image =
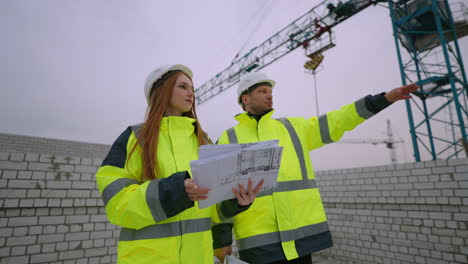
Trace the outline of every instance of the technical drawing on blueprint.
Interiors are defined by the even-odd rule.
[[[208,199],[199,202],[199,207],[204,208],[220,202],[224,200],[235,198],[231,188],[238,188],[238,184],[242,184],[247,189],[248,179],[251,178],[255,187],[260,180],[264,178],[264,184],[261,191],[270,189],[276,186],[277,179],[282,153],[283,147],[278,146],[278,140],[272,140],[255,143],[241,144],[217,145],[204,145],[200,148],[199,155],[199,160],[191,161],[191,167],[193,178],[198,185],[203,188],[209,188]]]

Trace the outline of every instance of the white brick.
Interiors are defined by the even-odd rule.
[[[11,236],[13,232],[13,228],[0,228],[0,237],[7,237]]]
[[[75,164],[80,164],[80,162],[81,158],[79,157],[69,157],[68,162],[68,164],[72,164],[77,165]]]
[[[8,210],[7,210],[3,212],[2,212],[4,217],[10,217],[5,219],[9,220],[14,217],[19,217],[21,214],[21,210],[17,208],[13,208]],[[5,218],[0,218],[0,219],[4,219]]]
[[[88,240],[89,238],[89,232],[79,232],[75,233],[69,233],[65,235],[65,241],[77,241]]]
[[[452,220],[452,215],[450,213],[436,212],[429,212],[429,217],[430,219],[439,220]]]
[[[53,261],[57,261],[58,259],[58,253],[45,253],[47,254],[43,254],[33,255],[31,257],[31,262],[29,263],[45,263]]]
[[[41,246],[39,245],[31,245],[27,247],[27,254],[29,255],[34,254],[41,253]]]
[[[43,207],[47,206],[47,199],[34,199],[34,206],[37,207]]]
[[[456,182],[436,182],[435,184],[435,188],[440,189],[454,189],[458,188],[458,183]]]
[[[60,233],[65,233],[69,232],[69,226],[67,225],[58,225],[57,228],[57,232]]]
[[[4,169],[5,170],[26,170],[27,168],[27,162],[8,161],[0,161],[0,168]]]
[[[65,234],[60,234],[60,233],[58,234],[51,234],[39,235],[38,238],[38,242],[39,244],[52,243],[64,242],[64,240]]]
[[[85,253],[85,257],[87,257],[102,256],[107,255],[107,248],[98,248],[94,249],[95,248],[91,249],[86,249]]]
[[[40,157],[39,161],[42,163],[53,163],[51,162],[55,161],[55,155],[45,154],[41,154]]]
[[[27,232],[31,235],[37,235],[42,233],[42,226],[30,226],[29,228],[29,232]]]
[[[18,179],[31,179],[32,177],[32,171],[19,171],[18,175]]]
[[[455,260],[459,263],[468,263],[468,256],[466,255],[455,254]]]
[[[5,264],[13,264],[26,263],[30,263],[29,260],[29,256],[21,256],[19,257],[6,257],[1,259],[2,262],[0,263]]]
[[[70,198],[85,198],[90,197],[90,191],[88,190],[69,190],[67,193],[67,197]]]
[[[62,199],[61,202],[61,207],[72,207],[73,205],[73,199]]]
[[[8,184],[8,188],[10,188],[15,189],[13,188],[22,189],[33,189],[37,187],[37,183],[39,183],[35,180],[9,180]]]
[[[81,164],[84,165],[92,165],[92,159],[86,158],[81,158]]]
[[[59,258],[60,260],[75,259],[82,258],[84,255],[84,250],[75,250],[73,251],[69,251],[60,253]]]
[[[19,246],[17,247],[13,247],[11,250],[11,256],[24,256],[26,252],[26,246]]]
[[[88,215],[77,215],[73,216],[67,216],[66,219],[66,224],[71,224],[84,223],[88,223],[90,219],[90,216]]]
[[[39,217],[39,224],[42,225],[51,225],[64,224],[65,222],[65,216],[43,216]]]
[[[5,161],[9,159],[10,153],[11,152],[0,152],[0,161]]]
[[[95,180],[95,175],[94,173],[90,174],[92,173],[81,173],[81,180],[87,181],[91,181]]]
[[[101,166],[101,165],[103,161],[103,159],[93,159],[92,165],[97,166]]]
[[[70,189],[71,185],[71,181],[47,181],[46,187],[49,189]]]
[[[41,180],[45,179],[45,172],[39,171],[33,171],[32,178],[32,179],[36,179]]]
[[[49,199],[47,205],[49,208],[56,207],[60,207],[61,201],[60,199]]]
[[[25,155],[25,153],[24,153],[14,152],[16,153],[11,153],[10,157],[10,161],[24,161]]]
[[[468,165],[464,166],[458,166],[456,167],[456,171],[457,173],[468,172]]]
[[[11,256],[10,253],[11,248],[7,247],[8,248],[0,248],[0,258]]]
[[[464,189],[462,190],[455,190],[455,196],[468,197],[468,189]]]
[[[432,169],[427,168],[425,169],[412,169],[411,172],[412,175],[430,175],[432,173],[431,170]]]
[[[98,200],[96,199],[86,199],[86,206],[90,207],[91,206],[97,206],[98,202]]]
[[[8,222],[8,226],[16,227],[17,226],[27,226],[36,225],[37,223],[37,217],[33,216],[35,217],[14,217],[10,218]]]
[[[18,171],[12,170],[4,170],[2,176],[3,179],[16,179],[17,177],[17,175]]]
[[[79,165],[75,165],[75,169],[74,172],[83,173],[92,173],[92,174],[96,173],[98,168],[95,166]]]
[[[65,190],[42,190],[41,193],[41,197],[46,198],[65,198],[67,193],[67,191]]]
[[[19,205],[19,200],[17,199],[6,199],[5,201],[4,199],[3,207],[6,208],[17,208]]]
[[[13,246],[28,245],[32,245],[36,244],[36,236],[25,236],[23,237],[8,237],[6,243],[7,246]]]
[[[59,251],[64,251],[68,250],[68,242],[64,242],[60,243],[57,243],[56,246],[56,250]],[[60,257],[59,255],[59,259],[63,259]],[[60,254],[62,254],[61,252]]]
[[[114,233],[111,231],[100,231],[96,232],[92,232],[90,238],[91,239],[95,240],[96,239],[103,239],[107,238],[112,237],[112,233]]]
[[[97,189],[97,186],[95,181],[74,181],[72,185],[72,189]]]
[[[39,154],[33,153],[26,153],[25,161],[26,159],[26,161],[30,161],[37,162],[39,159]]]
[[[468,213],[464,214],[466,213],[458,213],[454,214],[454,220],[459,221],[468,221]]]
[[[454,180],[459,181],[468,181],[468,173],[455,173],[453,174]]]
[[[30,162],[28,165],[28,170],[37,171],[46,171],[65,172],[73,172],[73,169],[74,165],[66,165],[55,163],[44,163]]]
[[[448,160],[448,164],[449,166],[460,165],[467,165],[468,163],[468,159],[466,158],[462,158],[464,159],[450,159]]]
[[[0,179],[0,189],[6,189],[8,181],[7,179]]]
[[[85,206],[86,200],[84,199],[74,199],[74,206],[76,207],[81,206]]]
[[[440,190],[421,190],[420,192],[419,190],[420,196],[425,196],[430,198],[434,198],[435,201],[435,197],[437,197],[441,196],[441,194]]]
[[[48,253],[55,252],[55,244],[49,243],[51,244],[43,244],[42,249],[42,253]]]
[[[34,203],[34,199],[21,199],[20,202],[19,207],[24,208],[26,208],[33,207]]]
[[[63,164],[69,164],[70,157],[56,156],[58,157],[55,157],[54,163]]]

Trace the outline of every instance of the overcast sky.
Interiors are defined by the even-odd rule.
[[[168,63],[182,63],[193,69],[196,88],[228,66],[237,52],[246,53],[322,1],[316,0],[261,0],[139,1],[123,0],[105,1],[83,0],[0,0],[0,78],[2,82],[0,101],[0,133],[6,133],[98,143],[111,144],[126,127],[143,121],[146,105],[143,92],[143,84],[147,74],[157,65]],[[388,8],[378,6],[368,8],[334,28],[336,47],[324,53],[323,69],[316,75],[320,114],[333,110],[369,94],[376,94],[402,85]],[[263,70],[278,82],[274,90],[275,116],[316,116],[316,108],[313,76],[305,72],[303,65],[306,60],[303,49],[297,49]],[[316,170],[382,165],[390,163],[389,152],[384,145],[358,144],[335,144],[310,152]],[[413,162],[412,150],[405,105],[401,101],[345,135],[344,139],[386,139],[386,120],[390,119],[396,139],[405,143],[395,145],[399,162]],[[236,88],[232,88],[196,108],[204,128],[215,141],[223,130],[236,124],[233,116],[242,111],[236,103]],[[468,66],[468,41],[466,37],[459,41],[465,66]]]

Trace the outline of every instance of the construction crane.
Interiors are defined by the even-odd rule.
[[[343,144],[373,144],[371,145],[385,144],[386,147],[389,151],[391,164],[395,164],[398,162],[396,153],[395,149],[395,145],[399,143],[404,143],[404,141],[402,140],[394,140],[393,134],[390,122],[390,120],[387,120],[387,139],[343,139],[339,141],[338,141],[334,143]]]
[[[382,3],[387,3],[390,13],[400,69],[402,84],[417,83],[421,89],[413,94],[422,101],[406,100],[406,105],[415,161],[421,161],[421,150],[425,150],[430,159],[447,159],[461,155],[468,156],[467,124],[468,120],[468,84],[457,39],[468,34],[468,12],[462,11],[466,16],[459,19],[454,19],[447,0],[325,0],[281,30],[231,63],[227,68],[217,74],[207,82],[195,90],[198,105],[203,103],[237,83],[244,74],[264,68],[299,47],[304,48],[309,59],[303,66],[313,72],[323,60],[323,52],[335,46],[332,29],[344,21],[369,7]],[[440,134],[440,123],[449,129],[451,136]],[[440,115],[447,112],[449,116],[448,120]],[[439,98],[438,102],[431,98]],[[415,113],[415,108],[420,113]]]
[[[331,29],[337,25],[368,7],[376,4],[380,2],[386,2],[386,0],[363,0],[335,1],[327,0],[322,2],[281,30],[260,44],[249,51],[243,56],[232,62],[232,64],[209,80],[204,84],[195,90],[197,100],[197,104],[202,104],[214,96],[231,87],[239,81],[241,76],[251,71],[258,71],[291,52],[297,48],[302,47],[306,49],[311,60],[316,60],[317,55],[335,46],[332,42],[332,34]]]

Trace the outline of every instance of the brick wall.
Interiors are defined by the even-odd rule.
[[[468,263],[468,159],[458,159],[394,165],[317,172],[317,179],[327,213],[335,244],[333,248],[323,251],[318,254],[346,260],[350,263],[368,264],[381,263],[401,264],[412,263],[435,263],[439,264]],[[26,148],[26,144],[19,142],[11,145],[27,151],[10,151],[0,146],[0,264],[45,263],[68,263],[72,264],[99,263],[116,263],[116,241],[119,232],[117,227],[108,223],[95,181],[95,173],[109,146],[101,145],[101,155],[93,150],[95,144],[61,141],[65,146],[75,146],[75,154],[70,149],[53,151],[42,143]],[[38,154],[28,150],[46,150],[55,154]],[[44,139],[29,139],[38,142]]]
[[[96,159],[33,153],[0,152],[0,264],[10,263],[14,264],[31,263],[72,263],[76,264],[101,263],[115,263],[116,241],[118,230],[115,226],[108,223],[101,198],[95,183],[95,173],[102,160]]]
[[[74,141],[45,138],[37,137],[25,136],[10,134],[0,133],[0,151],[5,151],[26,153],[30,152],[30,153],[53,154],[61,156],[72,156],[94,158],[104,158],[108,151],[109,151],[110,145],[89,143]]]
[[[363,168],[323,171],[316,174],[334,239],[335,246],[320,253],[363,264],[387,263],[396,264],[439,264],[468,263],[468,159],[444,160]]]

